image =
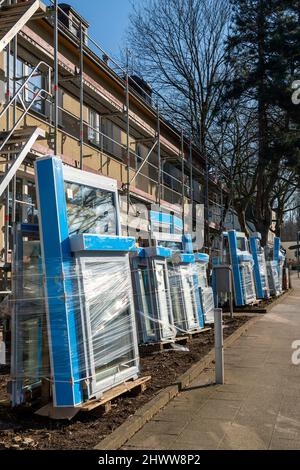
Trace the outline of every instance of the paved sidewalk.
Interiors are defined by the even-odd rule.
[[[205,449],[300,449],[300,365],[293,365],[291,360],[292,350],[291,345],[294,340],[300,339],[300,282],[294,275],[293,280],[294,292],[275,307],[270,313],[263,316],[241,337],[225,350],[225,376],[226,384],[221,386],[212,385],[214,371],[212,369],[201,375],[195,383],[172,401],[125,444],[124,449],[200,450]]]

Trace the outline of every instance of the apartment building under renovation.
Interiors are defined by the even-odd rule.
[[[0,222],[2,228],[0,242],[3,279],[8,277],[13,247],[13,228],[16,223],[37,223],[37,212],[33,162],[38,157],[51,154],[59,156],[66,164],[113,178],[117,180],[124,211],[135,215],[139,203],[149,206],[154,203],[163,211],[171,211],[183,218],[189,210],[195,223],[197,217],[196,204],[204,204],[205,240],[209,240],[209,232],[218,230],[222,217],[222,206],[227,193],[223,186],[211,176],[213,172],[208,159],[203,157],[181,129],[161,116],[156,94],[141,78],[128,72],[107,55],[89,34],[89,23],[68,5],[50,1],[46,5],[39,0],[19,1],[0,1],[0,99],[1,103],[0,120],[1,131],[0,142],[1,171],[0,192],[1,199]],[[128,229],[125,222],[123,229],[125,234]],[[7,282],[3,289],[9,289]]]

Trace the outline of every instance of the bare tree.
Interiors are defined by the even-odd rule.
[[[287,214],[292,213],[297,214],[300,208],[300,204],[298,192],[298,183],[296,171],[283,168],[278,175],[273,187],[272,194],[271,205],[272,209],[276,214],[276,221],[275,232],[276,236],[281,236],[281,229]]]
[[[129,43],[134,59],[134,67],[140,74],[157,88],[163,98],[163,111],[169,116],[176,119],[184,129],[192,130],[193,139],[204,153],[206,149],[207,134],[220,110],[220,99],[226,71],[224,48],[224,38],[226,37],[230,10],[227,0],[145,0],[141,6],[136,6],[130,18]]]
[[[237,213],[241,229],[247,233],[246,213],[254,223],[257,230],[262,233],[263,243],[267,242],[269,228],[272,222],[272,210],[276,210],[279,226],[282,222],[291,191],[290,187],[284,185],[279,175],[283,173],[282,156],[284,152],[284,143],[280,142],[289,124],[281,110],[277,106],[270,107],[268,119],[269,127],[266,131],[268,135],[269,149],[274,157],[267,161],[260,159],[260,124],[251,94],[223,99],[226,91],[226,84],[235,77],[231,62],[226,54],[225,46],[229,30],[232,6],[228,0],[145,0],[134,8],[130,20],[128,40],[132,55],[134,70],[159,90],[165,115],[177,120],[184,129],[191,130],[194,142],[205,156],[214,162],[214,167],[207,166],[206,173],[212,173],[216,167],[220,171],[231,195],[226,201],[227,207],[233,206]]]
[[[226,210],[229,210],[230,206],[234,207],[240,224],[241,230],[247,234],[248,230],[246,222],[246,214],[253,204],[256,190],[257,166],[257,146],[256,142],[257,128],[257,124],[255,114],[252,110],[247,108],[246,103],[239,101],[233,100],[224,104],[222,112],[218,120],[211,130],[208,135],[208,151],[223,176],[226,185],[230,193],[224,213],[224,219],[226,216]]]

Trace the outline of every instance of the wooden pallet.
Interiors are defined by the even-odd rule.
[[[204,333],[205,333],[211,330],[213,328],[209,327],[206,327],[201,329],[195,330],[193,331],[188,333],[187,335],[189,339],[190,340],[191,340],[198,337]]]
[[[97,409],[97,413],[103,414],[109,412],[113,405],[113,401],[120,396],[129,393],[136,395],[145,391],[152,376],[146,376],[134,380],[125,382],[104,393],[99,399],[91,400],[85,403],[80,407],[80,411],[85,412],[93,412]]]
[[[186,344],[190,338],[186,335],[183,336],[179,336],[171,340],[166,340],[159,342],[151,342],[139,345],[139,352],[141,356],[145,355],[149,355],[156,352],[161,352],[165,350],[169,350],[172,349],[172,345],[176,343],[182,344]]]

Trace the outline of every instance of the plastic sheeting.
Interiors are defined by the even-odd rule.
[[[198,308],[196,295],[197,295],[196,289],[198,289],[197,283],[195,283],[196,268],[194,264],[181,264],[177,265],[170,263],[168,266],[169,279],[173,313],[174,320],[174,324],[179,334],[196,330],[200,328],[198,313]]]
[[[268,281],[267,268],[266,263],[265,256],[264,252],[260,252],[262,253],[257,253],[258,264],[261,282],[262,284],[262,288],[264,292],[268,292],[269,288]]]
[[[172,305],[168,275],[167,262],[148,259],[146,260],[138,260],[137,258],[132,260],[132,274],[134,290],[134,297],[138,330],[138,334],[140,343],[157,342],[161,341],[174,340],[177,332],[174,326]]]
[[[202,294],[202,307],[206,313],[206,323],[213,319],[213,297],[211,288],[207,284],[206,272],[200,270],[200,278],[197,264],[168,264],[150,262],[131,272],[128,256],[98,256],[82,253],[64,261],[53,259],[44,262],[51,265],[51,270],[43,269],[39,240],[24,238],[20,246],[19,255],[14,264],[13,277],[14,295],[6,312],[12,312],[12,401],[15,406],[32,396],[33,390],[46,382],[51,384],[75,382],[82,390],[83,402],[128,379],[136,376],[139,364],[137,345],[137,333],[133,307],[135,299],[137,324],[141,325],[141,318],[148,338],[169,338],[172,342],[176,336],[200,329],[196,296],[199,286]],[[132,290],[131,274],[139,281],[140,291]],[[72,368],[72,377],[68,371],[65,350],[69,351]],[[65,311],[70,325],[75,326],[71,336],[65,324]],[[54,295],[49,294],[49,286],[55,286]],[[153,297],[157,302],[156,311],[153,310]],[[51,272],[51,277],[46,278],[43,272]],[[195,275],[199,280],[199,285],[195,281]]]
[[[200,287],[202,305],[204,316],[205,322],[206,324],[210,324],[214,323],[214,311],[215,307],[214,302],[214,298],[213,289],[210,287]]]
[[[242,286],[245,302],[247,305],[256,301],[256,294],[254,282],[254,276],[253,271],[254,267],[254,263],[249,261],[243,261],[239,263],[241,274]]]
[[[134,293],[137,321],[139,332],[139,339],[141,343],[164,341],[165,340],[173,341],[177,337],[200,329],[199,315],[201,311],[202,305],[199,305],[199,287],[197,284],[198,273],[196,264],[175,264],[171,262],[166,263],[163,261],[152,260],[136,262],[132,261],[132,275],[134,283]],[[206,288],[204,303],[209,311],[211,308],[211,302],[212,292],[211,288]]]
[[[49,362],[49,358],[43,357],[43,351],[46,347],[47,337],[46,316],[41,259],[40,252],[40,244],[33,233],[32,237],[25,237],[23,241],[19,234],[19,243],[15,254],[16,258],[13,265],[12,277],[13,295],[10,299],[10,306],[9,313],[12,314],[11,328],[12,342],[11,367],[12,389],[12,400],[13,404],[20,404],[24,399],[24,394],[27,389],[31,390],[40,384],[43,375],[50,376]],[[46,341],[42,342],[45,337]]]
[[[214,307],[215,309],[214,300],[213,289],[208,285],[207,272],[207,265],[205,264],[197,263],[196,266],[198,281],[198,285],[200,292],[200,296],[203,314],[204,316],[204,320],[206,324],[210,324],[214,322]]]
[[[280,293],[282,293],[283,289],[283,274],[284,264],[284,260],[280,260],[279,262],[278,260],[278,284],[279,284],[278,288]]]
[[[15,405],[24,401],[26,392],[41,383],[42,379],[51,382],[67,383],[71,380],[77,381],[81,386],[84,400],[91,398],[137,374],[139,358],[138,357],[131,278],[128,257],[109,257],[79,256],[64,263],[62,275],[59,260],[51,259],[52,275],[51,279],[45,279],[42,273],[42,265],[38,241],[29,241],[23,243],[23,258],[15,264],[13,277],[14,295],[11,301],[13,342],[12,367],[12,400]],[[43,285],[48,283],[58,286],[57,296],[45,298]],[[62,305],[66,309],[69,323],[75,322],[75,328],[72,335],[66,328],[63,318]],[[65,351],[69,351],[71,362],[73,366],[73,376],[68,375]]]
[[[267,261],[266,263],[268,279],[270,294],[273,296],[279,296],[282,291],[282,284],[279,277],[278,272],[278,265],[277,261]]]

